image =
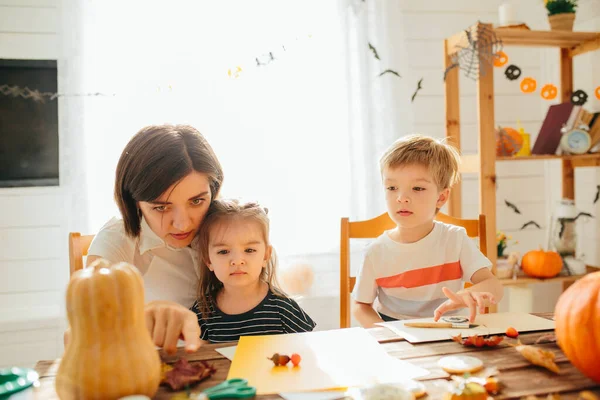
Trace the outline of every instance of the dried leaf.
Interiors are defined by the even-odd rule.
[[[469,336],[466,338],[462,338],[460,332],[457,336],[452,336],[452,340],[465,346],[469,346],[482,347],[486,346],[489,347],[494,347],[504,340],[504,336],[495,336],[497,335],[487,337],[476,335]]]
[[[541,336],[535,341],[535,344],[548,343],[555,343],[556,341],[556,336],[553,334],[545,334]]]
[[[533,364],[536,365],[541,366],[553,372],[558,373],[560,372],[559,368],[554,361],[555,356],[553,352],[544,350],[540,348],[528,345],[520,345],[515,346],[516,350],[525,358]]]
[[[205,361],[191,364],[185,359],[180,359],[174,364],[172,369],[166,372],[164,379],[160,382],[169,385],[173,391],[180,390],[189,385],[197,383],[211,376],[216,371],[214,367],[210,365]]]
[[[578,400],[600,400],[600,397],[596,395],[590,391],[583,391],[579,393]]]
[[[166,377],[166,373],[174,368],[173,367],[173,366],[169,364],[163,362],[161,365],[161,381],[165,381],[164,380]]]

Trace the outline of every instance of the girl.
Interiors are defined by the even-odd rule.
[[[240,336],[305,332],[314,330],[315,323],[299,306],[295,301],[287,297],[276,285],[276,256],[269,243],[269,220],[267,216],[267,210],[254,203],[241,204],[234,200],[215,200],[203,223],[203,228],[199,234],[198,246],[202,266],[200,271],[199,298],[192,308],[197,314],[200,327],[202,340],[212,342],[229,342],[239,340]]]
[[[186,350],[195,351],[200,344],[197,317],[189,309],[196,299],[198,276],[196,253],[189,245],[202,227],[202,222],[211,202],[217,197],[223,181],[223,172],[219,161],[205,138],[194,127],[183,125],[155,125],[143,128],[128,143],[122,153],[117,166],[114,195],[123,219],[109,220],[95,236],[88,253],[87,265],[101,257],[114,263],[123,261],[135,265],[143,275],[146,301],[146,322],[156,345],[164,347],[167,352],[175,352],[178,338],[181,334],[186,342]]]

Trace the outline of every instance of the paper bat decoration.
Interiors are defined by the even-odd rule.
[[[600,185],[597,185],[597,189],[596,194],[594,199],[593,204],[596,204],[597,202],[600,198]]]
[[[541,226],[537,223],[535,221],[531,220],[522,225],[523,226],[519,229],[521,230],[525,229],[527,226],[532,225],[536,226],[539,229],[541,229]]]
[[[372,44],[368,43],[369,48],[372,52],[374,56],[377,60],[380,60],[380,58],[376,49]]]
[[[422,88],[422,84],[423,78],[422,78],[418,81],[417,86],[417,87],[411,98],[411,102],[414,102],[414,100],[416,97],[418,93]]]
[[[400,74],[399,73],[395,71],[390,69],[386,69],[385,71],[381,72],[378,76],[380,77],[388,73],[392,74],[400,78],[401,78]]]
[[[510,202],[506,200],[505,201],[505,205],[510,208],[516,213],[519,214],[521,214],[520,210],[517,207],[517,206]]]
[[[256,56],[255,60],[257,64],[257,66],[262,66],[266,65],[275,60],[275,57],[274,57],[272,52],[269,52],[268,55],[264,55],[269,59],[265,62],[261,61],[258,56],[257,58]]]

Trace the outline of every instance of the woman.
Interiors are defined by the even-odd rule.
[[[115,198],[123,219],[111,219],[95,236],[88,253],[87,265],[101,257],[115,263],[124,261],[135,265],[143,275],[146,304],[146,323],[156,345],[163,347],[168,352],[174,352],[180,335],[186,341],[186,351],[195,351],[200,345],[200,331],[196,315],[189,310],[196,298],[199,275],[197,256],[190,246],[198,231],[213,199],[217,197],[223,181],[222,168],[211,147],[202,135],[191,126],[179,125],[161,125],[145,127],[133,137],[124,149],[117,166],[115,188]]]

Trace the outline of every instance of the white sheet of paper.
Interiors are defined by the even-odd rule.
[[[232,346],[228,347],[214,349],[228,359],[230,360],[234,360],[233,359],[237,346]]]
[[[414,319],[380,323],[376,324],[388,328],[395,332],[406,340],[412,343],[416,343],[449,340],[454,336],[460,334],[464,337],[476,334],[480,335],[495,334],[503,334],[508,327],[513,327],[519,332],[553,330],[555,327],[555,321],[525,313],[515,312],[509,312],[507,313],[497,313],[481,314],[476,317],[474,324],[480,325],[475,328],[466,329],[440,328],[419,328],[407,327],[403,324],[407,322],[434,322],[432,318]]]

